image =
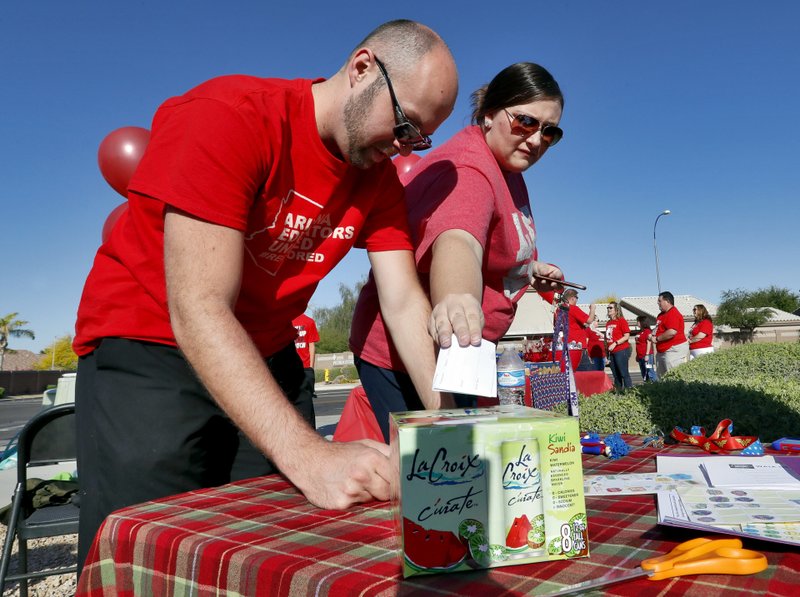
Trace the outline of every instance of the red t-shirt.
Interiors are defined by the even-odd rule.
[[[626,320],[622,317],[607,321],[605,332],[606,336],[606,341],[609,345],[613,342],[617,342],[626,334],[630,334],[630,328]],[[616,345],[612,353],[619,352],[629,347],[629,341],[624,342]]]
[[[713,341],[713,322],[709,319],[704,319],[699,322],[696,322],[691,328],[689,334],[690,338],[700,333],[706,333],[705,337],[698,341],[690,344],[690,349],[694,350],[702,348],[708,348],[712,347]]]
[[[310,80],[264,79],[237,75],[212,79],[180,97],[165,101],[154,117],[149,145],[129,185],[129,210],[120,218],[107,242],[100,247],[80,301],[74,347],[79,356],[91,352],[103,337],[113,336],[176,345],[169,319],[163,257],[163,220],[168,204],[206,221],[242,231],[245,246],[241,287],[234,312],[264,357],[274,353],[296,338],[291,320],[305,309],[320,279],[355,245],[371,251],[411,250],[401,186],[394,167],[387,161],[365,171],[351,166],[329,153],[317,130]]]
[[[311,368],[310,345],[319,341],[320,337],[315,323],[313,319],[304,314],[295,318],[292,323],[297,332],[297,336],[295,340],[295,348],[303,363],[304,368]]]
[[[415,257],[423,286],[428,289],[433,242],[445,231],[456,229],[468,232],[482,245],[484,253],[482,269],[483,285],[482,307],[485,318],[483,337],[495,343],[503,337],[513,321],[517,304],[529,286],[536,254],[535,245],[536,234],[525,183],[521,174],[503,172],[488,147],[479,127],[469,126],[420,160],[409,173],[400,177],[406,188],[408,219],[415,248]],[[357,356],[375,365],[394,370],[406,370],[389,340],[380,315],[374,279],[370,276],[359,297],[351,330],[350,347]]]
[[[590,327],[591,328],[586,328],[588,345],[588,353],[591,358],[600,358],[605,357],[606,353],[602,335],[597,331]]]
[[[569,324],[568,333],[568,342],[580,342],[582,347],[585,348],[588,346],[588,338],[586,325],[589,319],[589,315],[576,305],[569,306],[568,320]]]
[[[647,347],[649,338],[652,333],[651,329],[648,327],[644,327],[636,337],[636,359],[644,359],[647,355],[648,345]]]
[[[677,332],[673,338],[669,340],[661,342],[657,342],[656,347],[658,353],[664,352],[670,348],[686,342],[686,338],[684,330],[684,321],[683,317],[676,307],[672,306],[666,313],[660,313],[657,318],[656,336],[659,336],[669,329],[673,329]]]

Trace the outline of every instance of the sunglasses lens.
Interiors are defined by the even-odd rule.
[[[551,146],[557,144],[561,139],[563,135],[563,131],[558,127],[551,125],[543,127],[541,135],[544,140]]]
[[[423,136],[415,126],[409,122],[405,122],[395,126],[393,130],[395,138],[402,144],[410,146],[414,150],[422,150],[431,148],[431,142],[429,137]]]
[[[527,134],[533,134],[539,129],[540,123],[537,119],[531,116],[523,114],[519,114],[514,117],[514,123],[518,129]]]

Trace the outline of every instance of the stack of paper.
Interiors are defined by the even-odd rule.
[[[780,462],[771,456],[755,457],[718,456],[700,457],[683,457],[657,456],[657,469],[659,474],[683,479],[688,484],[666,491],[657,493],[659,524],[691,528],[707,531],[749,536],[796,545],[800,545],[800,482],[782,464],[788,457],[779,457]],[[789,462],[800,465],[800,458]]]

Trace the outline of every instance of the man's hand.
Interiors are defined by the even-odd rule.
[[[165,269],[172,326],[179,346],[201,380],[219,405],[263,453],[317,506],[342,509],[358,502],[389,497],[388,483],[391,471],[385,447],[374,442],[362,445],[332,444],[318,435],[289,403],[249,336],[233,313],[233,305],[238,295],[243,253],[243,235],[227,227],[210,224],[169,208],[165,220]],[[424,317],[420,316],[420,330],[424,336]]]
[[[291,479],[311,503],[321,508],[343,510],[356,504],[376,500],[385,501],[389,499],[392,476],[396,474],[389,460],[389,449],[387,445],[370,440],[360,440],[355,442],[328,442],[321,452],[310,453],[307,458],[308,468],[294,472]]]
[[[477,346],[481,343],[484,324],[484,315],[479,301],[471,294],[449,294],[433,308],[428,326],[430,336],[435,339],[442,348],[450,347],[452,335],[456,335],[459,345],[465,347],[471,344]]]

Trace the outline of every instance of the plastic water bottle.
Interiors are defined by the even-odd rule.
[[[525,387],[525,366],[517,351],[512,348],[505,347],[497,362],[497,392],[500,405],[509,404],[513,404],[524,405]]]

